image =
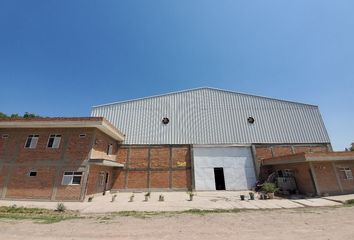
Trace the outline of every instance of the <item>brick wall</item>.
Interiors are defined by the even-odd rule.
[[[347,168],[351,169],[351,170],[354,175],[354,161],[337,161],[335,164],[335,170],[337,171],[341,186],[342,186],[343,192],[344,193],[353,193],[354,191],[354,180],[346,179],[345,173],[342,171],[340,171],[340,168]]]
[[[183,190],[191,188],[191,164],[190,147],[187,145],[122,145],[118,150],[117,161],[125,165],[125,169],[116,171],[117,176],[116,180],[113,184],[113,189],[183,189]]]
[[[89,169],[86,194],[89,195],[103,192],[104,188],[104,186],[100,185],[99,180],[100,182],[100,174],[103,173],[105,174],[108,173],[108,180],[106,188],[106,190],[110,190],[112,188],[112,184],[115,180],[116,176],[116,174],[114,174],[114,170],[112,167],[108,167],[91,165]]]
[[[311,177],[310,170],[310,163],[314,171],[314,177],[317,184],[317,190],[322,194],[327,193],[331,195],[335,194],[352,193],[354,192],[354,180],[346,179],[344,172],[340,171],[340,168],[349,167],[353,173],[354,169],[354,160],[352,161],[345,161],[321,162],[321,161],[309,163],[283,164],[279,165],[275,165],[271,167],[266,166],[264,167],[270,168],[270,172],[286,169],[290,169],[294,170],[296,182],[299,190],[302,194],[311,193],[316,194],[314,183]],[[337,181],[337,175],[339,181]]]
[[[311,177],[310,171],[310,167],[308,163],[295,163],[297,164],[292,164],[276,165],[271,168],[271,172],[277,171],[279,170],[290,169],[294,171],[294,175],[299,192],[303,194],[311,193],[312,194],[316,194],[316,190],[315,190],[313,181]]]
[[[43,129],[0,129],[0,198],[33,199],[70,200],[79,200],[83,199],[85,191],[85,172],[83,177],[80,185],[62,185],[62,180],[64,171],[86,171],[86,167],[95,137],[104,141],[99,141],[95,148],[97,152],[101,151],[106,153],[106,148],[101,143],[105,143],[109,141],[109,137],[99,131],[92,128],[71,128]],[[47,148],[48,139],[50,134],[61,134],[61,140],[58,149]],[[39,139],[35,149],[24,148],[27,137],[31,134],[39,134]],[[38,176],[32,177],[28,176],[29,170],[35,170]],[[9,134],[8,138],[2,138],[2,134]],[[84,137],[79,135],[84,133]],[[113,160],[117,157],[114,155]],[[114,174],[111,174],[112,179]]]
[[[277,157],[292,154],[304,152],[329,152],[330,150],[327,144],[292,144],[282,145],[271,144],[267,145],[255,145],[256,153],[256,157],[260,160],[273,157]]]
[[[105,134],[98,130],[95,130],[95,138],[90,158],[97,159],[106,159],[110,160],[115,161],[117,157],[118,144],[117,141]],[[112,154],[108,155],[107,153],[107,149],[109,144],[112,144]]]
[[[335,170],[332,165],[331,162],[315,162],[317,163],[313,163],[313,168],[316,176],[318,187],[322,195],[324,193],[334,194],[336,193],[340,193],[340,189],[336,179]]]
[[[7,189],[6,198],[25,198],[46,199],[50,199],[52,194],[55,172],[55,167],[13,167],[11,171],[11,175],[9,179],[9,184],[7,185]],[[36,176],[29,176],[29,172],[30,170],[38,172]]]
[[[297,153],[306,152],[329,152],[330,150],[327,144],[280,144],[282,145],[276,144],[270,144],[266,145],[255,145],[255,155],[257,163],[258,164],[260,165],[261,161],[264,159],[275,157],[283,156]]]
[[[191,170],[189,169],[185,170],[176,170],[172,172],[172,188],[176,188],[177,189],[182,188],[186,188],[190,189],[191,187],[192,182],[191,179]]]

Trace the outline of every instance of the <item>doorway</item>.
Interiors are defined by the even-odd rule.
[[[99,172],[97,180],[97,192],[102,192],[104,196],[105,194],[105,193],[108,187],[109,173],[107,172]]]
[[[218,190],[225,190],[226,188],[225,189],[225,184],[224,173],[223,168],[214,168],[215,185],[217,191]]]

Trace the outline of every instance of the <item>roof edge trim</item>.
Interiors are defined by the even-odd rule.
[[[217,88],[209,87],[197,87],[199,88],[194,88],[177,91],[166,93],[154,95],[127,100],[117,101],[109,103],[96,105],[92,106],[91,109],[113,105],[118,104],[128,103],[131,102],[145,100],[147,99],[160,97],[177,94],[181,93],[194,91],[206,89],[211,90],[223,91],[224,92],[242,95],[247,96],[260,98],[277,101],[303,105],[314,107],[318,108],[318,105],[310,104],[299,102],[281,99],[277,98],[273,98],[259,95],[240,92],[239,92]]]

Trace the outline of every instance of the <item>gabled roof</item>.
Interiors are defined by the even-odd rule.
[[[136,101],[142,101],[146,99],[157,98],[171,95],[183,93],[188,92],[203,90],[207,89],[211,90],[220,91],[227,93],[231,93],[248,96],[259,98],[267,99],[284,102],[314,106],[318,106],[316,105],[315,105],[304,103],[286,100],[257,95],[233,91],[210,87],[201,87],[197,88],[176,91],[162,94],[132,99],[120,101],[92,106],[92,108],[94,108],[111,105],[117,104],[128,103]]]
[[[114,126],[102,117],[49,117],[43,118],[0,118],[0,129],[3,128],[96,128],[103,132],[114,139],[118,141],[124,141],[124,134]]]
[[[235,92],[211,88],[198,88],[155,96],[107,104],[93,107],[91,116],[104,116],[116,127],[122,130],[127,135],[125,143],[130,144],[222,144],[267,143],[329,143],[330,141],[317,106]],[[169,118],[169,123],[164,125],[161,121],[165,117]],[[246,120],[252,116],[255,121],[252,125]]]

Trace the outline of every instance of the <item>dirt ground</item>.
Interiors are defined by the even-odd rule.
[[[10,240],[15,239],[34,239],[38,240],[45,239],[157,239],[179,240],[194,239],[212,240],[219,239],[289,239],[313,240],[322,239],[353,239],[354,233],[354,207],[333,207],[329,208],[311,208],[276,210],[265,210],[243,211],[236,213],[209,213],[205,215],[193,214],[179,214],[171,216],[158,215],[146,218],[126,217],[105,215],[103,216],[91,215],[83,219],[74,219],[51,224],[42,224],[26,220],[0,220],[0,239]]]

